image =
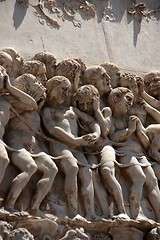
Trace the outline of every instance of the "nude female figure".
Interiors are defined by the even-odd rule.
[[[42,138],[40,140],[36,134],[37,131],[42,132],[41,129],[40,115],[37,109],[35,110],[27,111],[24,109],[19,115],[15,115],[13,119],[10,120],[9,125],[9,130],[6,134],[6,141],[9,146],[18,150],[20,150],[11,152],[11,160],[14,165],[21,171],[12,181],[11,187],[7,197],[5,208],[9,210],[14,210],[16,202],[22,191],[25,187],[29,181],[32,175],[37,171],[39,171],[43,174],[41,178],[38,182],[36,187],[36,191],[32,199],[30,209],[31,207],[32,212],[38,212],[42,201],[45,197],[51,188],[53,182],[58,170],[55,164],[51,158],[47,155],[41,147],[43,144]],[[45,87],[40,84],[37,80],[36,77],[30,74],[24,74],[15,79],[14,84],[17,88],[31,95],[35,100],[40,108],[46,97],[45,91]],[[37,157],[32,157],[30,153],[37,154]],[[39,155],[36,153],[42,153]]]
[[[89,117],[86,120],[90,122],[91,126],[93,129],[93,133],[87,134],[83,136],[78,137],[78,118],[73,108],[68,100],[70,95],[71,87],[71,83],[66,77],[62,76],[56,76],[48,80],[46,87],[47,87],[47,101],[45,106],[42,111],[42,118],[45,128],[49,131],[50,135],[57,139],[57,144],[50,143],[50,151],[52,155],[57,156],[61,155],[65,157],[58,164],[61,168],[65,175],[64,189],[66,196],[68,204],[69,212],[69,216],[73,218],[77,216],[78,211],[77,206],[77,192],[78,194],[77,175],[80,180],[81,185],[80,189],[80,193],[82,194],[86,214],[85,219],[92,219],[96,218],[94,207],[94,193],[92,179],[92,174],[87,160],[82,152],[82,146],[86,146],[96,142],[100,135],[100,129],[98,125],[92,122]]]
[[[117,150],[124,154],[124,156],[119,157],[119,161],[123,164],[130,163],[130,165],[128,168],[124,168],[124,170],[127,174],[131,180],[132,186],[130,192],[129,203],[130,201],[131,217],[134,219],[140,219],[140,203],[142,195],[144,185],[147,192],[148,198],[156,214],[157,221],[160,221],[160,191],[159,191],[157,179],[151,166],[144,153],[144,149],[135,134],[137,127],[137,117],[133,115],[129,117],[129,119],[126,118],[126,115],[133,103],[133,96],[132,92],[128,89],[123,87],[119,87],[112,90],[109,96],[108,102],[112,110],[113,114],[113,120],[111,128],[110,136],[111,140],[120,142],[124,141],[124,145],[120,147],[117,147]]]

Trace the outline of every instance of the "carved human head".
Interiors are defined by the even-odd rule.
[[[105,69],[101,66],[93,66],[91,67],[87,67],[84,73],[83,80],[83,84],[91,84],[95,86],[98,90],[100,95],[106,94],[110,92],[111,91],[110,78],[108,74],[107,74]]]
[[[77,81],[77,78],[79,82],[79,77],[81,73],[81,64],[77,61],[73,59],[65,59],[63,60],[57,64],[56,71],[55,70],[55,75],[64,76],[69,79],[70,83],[71,81],[71,85],[73,89],[74,92],[74,90],[75,81]]]
[[[73,97],[73,101],[74,105],[82,111],[83,111],[91,115],[93,114],[93,99],[96,98],[100,98],[100,95],[97,89],[97,88],[92,85],[84,85],[80,87],[79,87],[77,91],[76,92]]]
[[[147,92],[154,97],[158,98],[159,100],[160,98],[160,71],[152,71],[148,73],[144,76],[144,84]]]
[[[58,104],[62,104],[68,101],[70,91],[71,87],[71,83],[70,82],[66,77],[62,76],[55,76],[53,77],[47,81],[46,87],[47,89],[47,100],[48,104],[54,105],[54,103]]]
[[[1,51],[0,52],[0,65],[1,65],[5,68],[7,73],[10,74],[12,66],[12,58],[8,53]]]
[[[36,60],[29,60],[31,61],[26,61],[23,66],[22,69],[22,74],[27,73],[29,73],[35,76],[38,80],[40,82],[45,86],[47,81],[46,74],[46,68],[44,63],[40,61]]]
[[[121,87],[125,87],[130,89],[134,94],[134,95],[138,95],[139,92],[137,84],[137,79],[140,78],[136,75],[131,73],[125,73],[121,74],[119,82],[119,84]]]
[[[45,94],[46,89],[37,79],[34,75],[27,73],[25,73],[15,79],[14,84],[15,87],[28,94],[35,99],[36,102],[38,102],[45,99],[46,97],[46,92]]]
[[[15,49],[10,47],[5,47],[7,48],[3,48],[2,51],[7,53],[11,56],[12,60],[12,68],[11,72],[12,71],[11,75],[15,76],[13,77],[18,77],[21,73],[21,69],[23,65],[24,61],[24,60]]]
[[[46,68],[46,73],[47,79],[49,79],[55,75],[56,61],[57,61],[55,56],[52,53],[48,52],[40,52],[36,54],[33,58],[33,60],[38,60],[44,63]]]
[[[121,75],[119,67],[114,63],[108,62],[110,63],[102,63],[101,66],[105,69],[107,73],[110,77],[110,81],[112,88],[114,88],[118,86],[119,86],[119,82],[120,76]]]
[[[132,92],[132,91],[127,88],[123,87],[119,87],[112,89],[108,97],[108,103],[112,110],[114,114],[121,115],[123,115],[128,112],[131,107],[133,104],[134,96]]]

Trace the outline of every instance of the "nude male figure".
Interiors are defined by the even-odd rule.
[[[73,108],[68,101],[68,97],[70,96],[71,84],[69,80],[65,77],[61,76],[56,76],[48,80],[46,87],[47,87],[47,101],[46,105],[42,111],[42,119],[45,127],[52,136],[57,139],[58,142],[54,144],[52,142],[50,145],[50,151],[52,155],[56,156],[63,155],[65,159],[63,159],[58,163],[65,175],[64,191],[65,191],[69,209],[69,216],[73,218],[77,215],[78,211],[77,206],[77,195],[78,191],[77,180],[77,175],[80,180],[81,184],[80,191],[82,195],[84,203],[86,214],[85,219],[92,219],[96,218],[95,214],[94,205],[94,195],[92,179],[92,173],[88,165],[89,165],[83,153],[81,153],[82,149],[82,146],[86,146],[96,142],[100,135],[100,129],[98,125],[91,122],[91,126],[93,125],[94,132],[83,136],[78,137],[78,118]],[[87,119],[90,121],[90,118]]]
[[[36,133],[38,132],[42,132],[41,127],[41,121],[39,113],[37,109],[35,109],[28,111],[23,110],[18,116],[16,115],[10,120],[9,125],[9,130],[6,134],[6,141],[8,145],[20,151],[18,152],[11,152],[11,160],[14,165],[21,171],[12,181],[11,187],[7,197],[5,208],[10,210],[14,210],[16,202],[22,191],[25,187],[29,181],[31,177],[36,171],[40,171],[42,175],[36,186],[36,191],[32,199],[30,209],[35,213],[39,212],[40,206],[43,200],[51,188],[55,177],[58,171],[57,167],[53,161],[44,151],[45,148],[40,148],[43,144],[43,139],[39,139]],[[24,74],[15,79],[14,84],[18,89],[20,89],[29,94],[34,98],[37,105],[40,108],[45,99],[45,87],[37,81],[36,77],[30,74]],[[37,154],[37,157],[32,157],[30,153]],[[42,153],[39,156],[38,153]]]
[[[135,134],[137,127],[137,116],[131,116],[127,120],[126,115],[133,103],[133,94],[128,88],[119,87],[112,90],[109,96],[108,101],[113,113],[113,123],[111,129],[110,137],[113,141],[124,142],[124,145],[116,149],[125,155],[119,158],[119,162],[123,164],[130,163],[129,167],[124,169],[130,179],[131,179],[132,185],[129,198],[131,213],[131,217],[134,219],[140,219],[140,203],[142,195],[143,187],[145,186],[147,193],[148,198],[156,214],[157,221],[160,221],[160,191],[159,191],[157,179],[151,166],[149,162],[144,154],[144,150],[141,144]]]
[[[7,125],[11,116],[11,108],[14,107],[18,109],[19,110],[25,109],[30,110],[36,109],[37,105],[33,98],[11,85],[8,75],[7,75],[5,70],[1,65],[0,67],[0,140],[3,140],[6,125]],[[0,141],[0,183],[1,183],[5,173],[6,168],[10,161],[5,147],[3,143]]]
[[[99,170],[101,174],[105,188],[106,188],[114,200],[118,211],[118,217],[129,218],[126,213],[124,203],[122,190],[120,185],[115,176],[115,169],[114,162],[116,158],[115,151],[108,137],[111,125],[112,119],[112,110],[108,107],[104,107],[101,111],[100,106],[100,96],[97,89],[92,85],[84,85],[78,89],[75,94],[74,99],[75,105],[81,112],[79,114],[81,118],[82,122],[82,126],[84,125],[84,121],[83,116],[84,113],[88,114],[96,120],[100,127],[101,131],[101,137],[93,146],[87,147],[94,152],[98,151],[100,152],[99,161],[102,163]],[[89,155],[88,157],[93,159],[95,155]],[[101,195],[96,197],[103,197]],[[104,201],[103,205],[106,203]]]

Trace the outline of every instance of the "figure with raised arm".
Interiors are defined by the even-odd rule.
[[[123,87],[120,87],[113,89],[109,95],[108,102],[112,110],[113,114],[113,120],[110,133],[110,137],[112,141],[123,142],[123,146],[115,148],[120,152],[125,154],[118,159],[121,164],[129,164],[129,166],[123,169],[130,179],[132,183],[132,186],[130,190],[129,201],[130,202],[131,216],[134,219],[140,219],[140,204],[142,196],[143,188],[145,187],[147,194],[148,199],[152,206],[156,214],[157,221],[160,221],[160,192],[158,186],[158,182],[150,163],[145,156],[143,148],[137,137],[135,133],[137,128],[137,124],[138,118],[134,115],[127,117],[127,113],[132,105],[134,97],[132,92],[128,89]]]
[[[20,90],[11,85],[9,78],[10,77],[6,74],[6,70],[1,66],[0,67],[0,183],[2,182],[5,172],[6,168],[10,161],[8,155],[7,151],[4,145],[3,141],[6,125],[7,125],[12,114],[11,113],[11,108],[14,107],[19,111],[22,111],[22,109],[33,110],[37,108],[37,105],[34,99]]]
[[[11,211],[14,210],[16,202],[21,193],[29,181],[31,177],[36,171],[40,171],[42,175],[41,179],[37,182],[36,189],[35,193],[31,201],[30,209],[35,213],[39,212],[40,206],[43,200],[51,189],[53,182],[58,170],[55,164],[48,154],[46,153],[46,149],[44,144],[44,139],[38,137],[37,132],[42,133],[39,111],[45,100],[46,95],[45,91],[45,87],[37,81],[36,77],[30,74],[24,74],[15,79],[14,84],[17,88],[33,97],[39,109],[33,109],[28,111],[24,108],[18,115],[14,108],[13,110],[14,114],[14,118],[11,119],[9,123],[9,129],[6,134],[5,138],[8,145],[18,151],[11,152],[11,160],[14,165],[21,171],[12,181],[11,187],[8,194],[6,202],[5,208]],[[44,145],[44,148],[41,147]]]
[[[83,114],[88,114],[94,118],[100,126],[101,132],[101,137],[93,146],[87,147],[93,150],[93,155],[87,156],[93,158],[94,151],[100,152],[100,161],[101,165],[99,169],[102,177],[105,188],[110,194],[114,200],[118,211],[118,216],[115,217],[129,218],[126,213],[124,203],[123,195],[121,187],[115,176],[115,169],[114,162],[116,158],[115,151],[108,137],[111,125],[112,119],[112,110],[108,107],[104,107],[101,111],[100,106],[100,96],[98,90],[92,85],[82,85],[76,92],[74,98],[74,103],[77,108],[83,112],[79,112],[79,116],[81,119],[81,126],[85,126]],[[97,196],[100,197],[102,196]]]

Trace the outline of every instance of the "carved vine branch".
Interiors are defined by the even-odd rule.
[[[128,10],[128,14],[133,15],[131,16],[136,16],[134,15],[138,14],[142,20],[143,17],[146,17],[151,18],[152,14],[159,13],[160,13],[160,7],[156,9],[148,10],[145,3],[140,3],[136,4],[136,0],[134,0],[132,5]]]

